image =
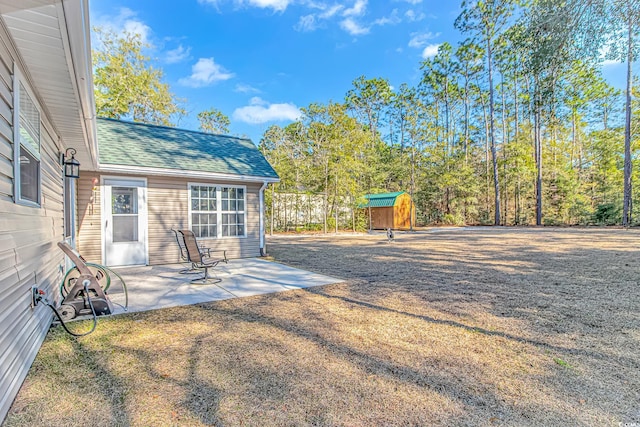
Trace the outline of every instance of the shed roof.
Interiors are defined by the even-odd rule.
[[[248,139],[147,124],[129,122],[113,119],[97,118],[97,131],[99,151],[99,160],[101,165],[121,165],[126,166],[202,172],[278,179],[278,175],[255,145]]]
[[[359,208],[366,208],[370,207],[374,208],[381,207],[390,207],[394,206],[396,201],[397,197],[406,193],[403,191],[399,191],[401,192],[396,192],[376,194],[368,194],[364,196],[367,200],[367,202],[359,205]]]

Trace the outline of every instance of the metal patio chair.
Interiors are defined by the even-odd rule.
[[[180,258],[182,263],[189,263],[190,267],[179,271],[180,274],[190,274],[197,273],[198,269],[193,266],[193,263],[190,263],[187,251],[185,245],[183,236],[180,231],[172,228],[170,230],[174,233],[176,241],[179,247],[180,254]]]
[[[184,244],[184,251],[187,258],[187,262],[191,263],[193,268],[198,269],[203,269],[204,273],[203,277],[190,280],[192,283],[209,284],[219,283],[222,280],[218,278],[210,278],[208,274],[209,269],[216,267],[221,262],[227,263],[226,251],[222,250],[222,257],[216,257],[212,256],[212,252],[214,253],[219,251],[212,251],[209,249],[202,251],[198,244],[194,233],[190,230],[177,230],[182,235],[182,239]]]

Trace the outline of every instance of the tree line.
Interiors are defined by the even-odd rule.
[[[533,1],[489,0],[462,3],[463,9],[454,26],[468,38],[456,45],[441,44],[436,55],[420,63],[421,77],[418,84],[392,87],[386,78],[357,77],[341,102],[314,103],[302,109],[302,119],[286,126],[271,125],[260,140],[260,148],[282,178],[272,191],[287,194],[323,194],[324,228],[333,228],[337,223],[327,224],[345,204],[355,209],[366,193],[407,190],[416,205],[419,224],[586,225],[636,224],[638,195],[630,190],[638,178],[639,108],[638,94],[632,80],[632,65],[637,55],[640,26],[640,3],[636,0],[539,0]],[[602,76],[602,63],[606,59],[627,63],[626,89],[622,91],[611,86]],[[339,225],[348,229],[357,222],[352,218]]]
[[[302,109],[302,118],[286,126],[270,126],[258,145],[282,179],[268,194],[268,212],[274,215],[275,200],[284,200],[292,219],[278,226],[282,228],[299,225],[295,217],[300,201],[319,200],[324,229],[362,227],[363,220],[355,216],[365,194],[404,190],[414,198],[419,224],[493,224],[514,225],[537,224],[638,224],[638,193],[631,190],[638,179],[639,110],[638,79],[634,80],[632,67],[639,53],[640,0],[465,0],[454,26],[466,38],[458,44],[442,43],[436,55],[421,62],[419,83],[392,87],[387,78],[358,76],[342,100],[310,104]],[[143,52],[145,46],[138,35],[128,33],[117,35],[100,28],[94,30],[99,42],[93,54],[95,91],[98,115],[172,126],[186,115],[185,100],[178,99],[162,81],[162,70],[154,69]],[[198,114],[202,132],[229,133],[230,120],[221,112],[213,108]],[[626,64],[625,90],[617,90],[601,76],[604,59]]]

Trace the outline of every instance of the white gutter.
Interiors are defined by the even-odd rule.
[[[190,178],[196,178],[212,180],[219,180],[239,182],[260,182],[269,183],[280,182],[279,178],[262,177],[258,176],[228,174],[199,171],[182,170],[174,169],[131,166],[121,165],[99,165],[98,172],[140,175],[171,176]]]
[[[265,223],[264,218],[265,214],[264,212],[265,208],[264,197],[264,191],[269,183],[265,181],[259,190],[259,222],[260,244],[260,256],[266,256],[265,243]]]

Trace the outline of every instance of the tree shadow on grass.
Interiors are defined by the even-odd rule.
[[[364,371],[369,375],[374,375],[431,390],[470,407],[485,407],[496,404],[501,399],[490,390],[486,388],[476,393],[470,391],[465,387],[453,382],[448,377],[431,373],[421,372],[413,368],[379,358],[346,345],[334,342],[325,338],[319,333],[295,323],[277,317],[269,316],[240,308],[224,308],[215,303],[196,305],[203,311],[213,311],[249,323],[256,323],[275,328],[308,341],[328,351],[335,356],[356,366]]]
[[[81,358],[82,362],[87,364],[94,375],[95,382],[100,386],[93,388],[104,396],[104,400],[110,404],[110,417],[114,425],[122,425],[126,426],[130,425],[130,420],[127,412],[125,403],[127,396],[127,388],[124,381],[101,364],[100,359],[97,352],[93,351],[77,339],[68,339],[77,355]],[[82,381],[90,381],[87,378]]]
[[[168,384],[182,388],[186,396],[179,402],[178,407],[186,409],[205,425],[220,426],[224,425],[219,417],[219,408],[223,393],[217,388],[202,380],[198,371],[198,365],[202,357],[200,351],[203,340],[209,334],[202,334],[195,337],[187,353],[188,366],[185,378],[181,380],[162,373],[153,368],[158,351],[137,349],[111,344],[117,352],[132,355],[146,375],[155,382]],[[180,420],[176,419],[175,423],[179,424]]]
[[[431,323],[459,328],[466,330],[470,332],[479,333],[489,336],[494,336],[534,346],[546,350],[590,357],[595,359],[604,360],[611,362],[611,356],[597,352],[559,346],[540,341],[513,335],[505,332],[489,330],[479,327],[471,326],[452,320],[437,319],[429,316],[416,314],[390,308],[364,301],[342,296],[332,295],[323,291],[323,287],[304,288],[303,291],[331,299],[338,299],[348,303],[354,304],[374,310],[378,310],[401,315],[422,320]],[[616,363],[640,369],[640,367],[635,360],[628,358],[619,358]]]

